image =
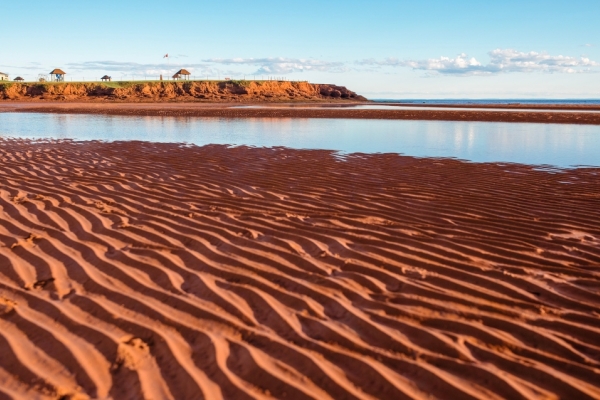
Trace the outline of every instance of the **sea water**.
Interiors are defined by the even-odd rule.
[[[568,105],[572,106],[585,105],[591,106],[596,105],[600,106],[600,99],[370,99],[373,101],[385,103],[423,104],[442,105],[486,105],[490,104],[505,105],[511,104],[534,105]]]
[[[419,157],[450,157],[475,162],[509,162],[559,167],[600,166],[600,126],[590,125],[522,123],[344,119],[268,118],[221,119],[217,118],[141,116],[119,116],[39,113],[9,113],[0,113],[0,136],[5,137],[116,141],[125,140],[138,140],[156,142],[189,143],[198,145],[217,144],[259,146],[264,147],[281,146],[298,149],[327,149],[347,153],[396,153]]]

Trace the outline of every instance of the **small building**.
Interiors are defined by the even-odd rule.
[[[101,79],[101,81],[107,81],[109,82],[113,79],[110,76],[106,75],[104,75]]]
[[[1,72],[0,73],[0,81],[8,81],[9,79],[9,78],[8,74]]]
[[[58,82],[62,82],[64,81],[64,77],[66,74],[67,73],[62,70],[57,68],[50,72],[51,77],[51,81]]]
[[[16,81],[21,82],[25,80],[21,77],[19,76],[15,78],[14,81]]]
[[[191,73],[185,69],[182,69],[173,75],[173,79],[178,80],[189,80]]]

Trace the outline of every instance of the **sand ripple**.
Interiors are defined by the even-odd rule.
[[[450,399],[539,398],[591,399],[600,397],[600,169],[564,171],[517,165],[479,164],[388,155],[337,156],[331,152],[215,146],[200,147],[136,142],[119,143],[0,140],[0,398],[112,398],[116,399],[283,398],[446,398]]]

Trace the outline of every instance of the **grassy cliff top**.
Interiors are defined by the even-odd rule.
[[[166,80],[160,81],[152,80],[110,81],[23,82],[8,82],[0,83],[0,99],[7,100],[42,98],[47,99],[75,99],[107,97],[122,99],[130,98],[147,99],[153,98],[158,101],[177,97],[181,98],[219,101],[241,99],[253,99],[263,101],[343,99],[358,101],[365,101],[364,97],[360,96],[344,87],[331,84],[312,84],[305,81],[245,80]]]
[[[162,80],[136,80],[134,81],[74,81],[52,82],[25,81],[21,82],[7,81],[0,81],[0,86],[25,85],[29,86],[33,85],[46,86],[57,86],[70,84],[77,85],[83,84],[98,85],[113,88],[125,88],[141,84],[156,85],[167,83],[189,83],[193,82],[206,83],[229,83],[244,86],[253,83],[260,84],[268,82],[279,82],[302,83],[307,83],[307,81],[287,81],[265,80]]]

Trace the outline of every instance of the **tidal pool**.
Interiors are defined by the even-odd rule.
[[[391,120],[267,118],[228,119],[188,117],[123,116],[37,113],[8,113],[0,113],[0,136],[6,137],[117,141],[122,140],[138,140],[156,142],[184,142],[198,145],[217,144],[260,146],[281,146],[299,149],[328,149],[346,153],[397,153],[420,157],[451,157],[476,162],[509,162],[560,167],[586,166],[600,166],[600,126],[591,125],[481,122]]]

